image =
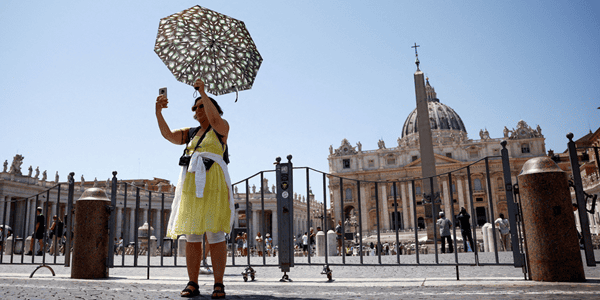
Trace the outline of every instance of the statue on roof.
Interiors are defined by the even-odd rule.
[[[13,161],[10,168],[9,173],[17,175],[22,176],[21,167],[24,158],[22,155],[18,154],[13,158]]]

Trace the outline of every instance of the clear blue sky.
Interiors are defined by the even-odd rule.
[[[364,150],[375,149],[380,138],[390,147],[395,146],[405,119],[415,107],[413,76],[415,69],[413,43],[418,43],[421,68],[429,77],[441,101],[451,107],[462,117],[470,138],[479,139],[478,131],[486,127],[493,138],[501,137],[503,127],[513,128],[521,118],[532,127],[540,125],[546,138],[546,148],[562,152],[566,149],[566,133],[573,132],[576,138],[600,127],[600,17],[598,1],[371,1],[304,1],[23,1],[5,0],[0,3],[0,127],[0,160],[10,162],[16,153],[24,155],[23,173],[31,165],[47,171],[49,180],[58,170],[62,182],[71,170],[80,178],[106,180],[115,169],[123,179],[160,177],[176,182],[179,171],[177,163],[183,147],[170,144],[160,136],[154,113],[154,104],[159,88],[167,86],[170,104],[164,115],[171,128],[195,126],[191,110],[193,89],[177,81],[153,51],[159,19],[198,4],[244,21],[264,59],[252,90],[241,92],[238,104],[233,94],[217,97],[231,126],[229,141],[231,158],[230,173],[234,182],[262,170],[271,169],[275,157],[293,154],[295,164],[328,171],[327,157],[330,144],[337,148],[345,137],[354,145],[360,140]]]

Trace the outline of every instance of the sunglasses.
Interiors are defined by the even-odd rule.
[[[201,109],[205,106],[202,104],[201,104],[198,106],[194,105],[192,108],[192,111],[196,111],[197,109]]]

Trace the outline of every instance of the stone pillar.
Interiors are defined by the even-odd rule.
[[[116,227],[115,236],[117,239],[118,240],[121,236],[122,238],[122,226],[123,212],[123,208],[117,207],[115,211],[116,213],[116,219],[115,217],[116,223]]]
[[[277,224],[278,220],[277,209],[274,209],[272,212],[272,225],[273,223],[272,230],[272,240],[273,244],[272,245],[273,247],[277,245],[278,245],[278,228]]]
[[[383,196],[381,200],[381,204],[383,217],[381,219],[383,223],[381,227],[382,230],[389,230],[390,228],[390,217],[388,205],[387,182],[386,184],[381,184],[381,195]]]
[[[4,249],[5,253],[3,254],[7,255],[11,255],[12,254],[12,250],[13,246],[12,247],[13,241],[13,236],[11,236],[7,238],[4,246],[6,247]]]
[[[463,179],[461,178],[457,178],[457,185],[458,199],[459,205],[460,207],[464,207],[469,213],[469,215],[471,211],[469,205],[465,203],[464,191],[463,186]]]
[[[153,235],[151,236],[150,237],[148,246],[148,250],[150,254],[150,256],[156,256],[157,242],[157,238]]]
[[[496,182],[494,175],[489,175],[491,176],[490,181],[490,185],[491,186],[487,187],[491,191],[492,199],[490,199],[493,206],[493,210],[496,215],[498,215],[501,213],[498,208],[498,199],[496,191],[497,191],[497,180]],[[495,216],[491,216],[492,220],[491,221],[495,220]],[[487,184],[487,178],[484,177],[486,181]],[[487,197],[490,193],[486,193]]]
[[[452,214],[451,205],[453,205],[450,200],[450,196],[448,188],[448,180],[443,180],[442,185],[443,199],[444,211],[447,218],[453,222],[454,222],[454,218]]]
[[[128,227],[129,233],[129,242],[132,242],[135,236],[135,230],[137,230],[137,228],[135,228],[135,208],[130,208],[130,216],[129,221],[130,219],[129,225],[129,229]]]
[[[259,211],[257,210],[253,210],[252,213],[253,218],[252,221],[252,236],[248,235],[248,247],[254,246],[255,242],[256,242],[255,238],[257,234],[260,230],[259,225]],[[261,235],[265,236],[265,233],[261,233]]]
[[[141,222],[142,224],[147,223],[148,223],[148,209],[146,208],[142,208],[141,210],[142,218],[142,222]]]
[[[107,229],[110,215],[105,208],[111,203],[108,199],[104,190],[97,188],[90,188],[85,191],[77,201],[75,237],[71,271],[71,278],[80,279],[87,279],[108,278],[109,270],[107,265],[109,238]]]
[[[417,230],[417,227],[415,223],[414,210],[414,200],[413,195],[412,184],[409,183],[408,186],[408,191],[409,197],[408,195],[409,203],[410,217],[410,221],[411,227],[415,230]]]
[[[327,233],[327,242],[328,256],[336,256],[337,252],[337,247],[336,234],[333,230],[329,230]]]
[[[362,237],[363,233],[368,231],[369,225],[367,201],[369,199],[369,195],[367,195],[366,183],[362,183],[360,187],[361,201],[361,208],[362,228],[363,232],[360,233]]]
[[[187,239],[185,235],[181,235],[177,241],[178,243],[178,248],[177,255],[180,257],[185,257],[186,255],[186,249]]]
[[[343,219],[343,207],[341,207],[340,200],[340,193],[339,180],[338,183],[337,187],[334,186],[333,190],[333,194],[332,198],[333,202],[334,214],[335,223],[336,225],[339,220],[345,221]]]
[[[325,256],[325,247],[326,237],[324,231],[318,231],[316,235],[316,255],[319,256]]]
[[[539,281],[550,281],[573,282],[585,281],[585,276],[579,243],[575,229],[570,190],[566,173],[559,168],[549,157],[539,157],[528,160],[523,166],[522,173],[518,176],[519,180],[524,227],[526,234],[526,245],[529,252],[528,259],[532,279]],[[516,231],[511,228],[512,233]]]
[[[404,229],[409,229],[410,213],[408,210],[407,205],[408,199],[406,193],[406,183],[401,183],[401,189],[402,205],[402,209],[403,221]]]

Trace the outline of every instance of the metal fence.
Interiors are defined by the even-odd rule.
[[[521,222],[518,206],[513,200],[513,188],[507,148],[503,148],[501,156],[486,157],[457,170],[437,175],[435,179],[451,181],[456,176],[466,176],[468,205],[472,218],[471,223],[475,246],[472,252],[460,253],[456,226],[452,226],[454,251],[452,255],[441,255],[437,235],[433,235],[432,241],[423,241],[424,230],[418,228],[417,210],[425,211],[429,208],[431,218],[438,215],[438,198],[433,195],[418,195],[416,186],[425,180],[433,186],[434,178],[417,178],[400,181],[376,181],[362,180],[329,174],[307,167],[293,167],[296,180],[292,183],[301,194],[294,195],[294,218],[290,225],[293,235],[320,226],[325,234],[334,229],[332,222],[334,201],[339,201],[338,207],[345,208],[344,182],[351,182],[357,186],[356,204],[358,215],[354,223],[353,240],[346,237],[346,226],[342,226],[342,243],[358,250],[352,252],[342,251],[341,256],[329,255],[332,245],[325,243],[325,256],[317,256],[311,245],[308,249],[308,255],[304,257],[302,252],[292,248],[292,265],[314,265],[323,267],[323,274],[330,277],[330,266],[455,266],[458,280],[458,266],[496,266],[521,267],[526,275]],[[147,268],[148,279],[152,268],[186,267],[178,253],[179,238],[174,240],[165,237],[169,211],[168,200],[173,198],[173,193],[154,191],[119,180],[114,171],[109,194],[112,210],[109,226],[109,250],[108,266],[114,268],[127,268],[134,267]],[[235,225],[228,239],[228,266],[246,267],[245,280],[249,274],[254,278],[254,267],[268,266],[275,267],[280,266],[280,261],[273,257],[282,252],[277,243],[286,232],[277,232],[276,209],[280,202],[280,185],[270,191],[265,179],[275,176],[275,170],[265,170],[233,184],[237,204]],[[500,194],[505,197],[510,225],[512,252],[499,252],[493,199]],[[487,203],[478,203],[477,207],[485,207],[486,221],[491,224],[490,247],[478,245],[478,234],[484,230],[476,224],[474,192],[487,196]],[[409,201],[414,228],[405,228],[400,224],[398,187],[402,184],[408,185],[412,194],[403,201]],[[76,221],[73,217],[73,172],[69,177],[67,203],[67,217],[65,245],[71,245],[71,229]],[[502,160],[503,186],[492,187],[489,163]],[[271,251],[263,251],[262,256],[255,255],[258,248],[267,249],[267,242],[264,238],[258,246],[253,236],[259,231],[273,234],[274,243]],[[247,243],[248,253],[243,258],[234,244],[236,231],[245,231],[248,235]],[[369,228],[368,220],[363,217],[363,201],[373,201],[375,219],[374,228]],[[472,169],[484,170],[485,187],[474,191]],[[386,229],[381,220],[390,200],[393,204],[393,217],[391,229]],[[454,194],[451,190],[440,198],[447,197],[452,222],[456,214]],[[42,265],[55,264],[69,265],[69,260],[54,254],[52,263],[47,261],[45,255],[41,259]],[[366,200],[361,193],[361,186],[374,186],[374,197]],[[46,204],[54,190],[59,200],[62,189],[59,185],[46,191]],[[378,187],[382,185],[390,186],[392,193],[381,195]],[[339,184],[339,197],[332,198],[331,186]],[[140,236],[140,228],[143,223],[148,223],[147,234]],[[391,235],[392,240],[389,253],[385,251],[384,244]],[[370,238],[374,243],[374,251],[369,250],[366,244]],[[123,237],[121,247],[115,245],[116,236]],[[65,257],[69,257],[71,247],[65,246]],[[42,194],[34,195],[36,206]],[[490,248],[489,255],[482,255],[481,251]],[[25,263],[24,254],[20,254],[20,263]],[[437,232],[436,222],[432,222],[433,232]],[[13,252],[9,263],[13,263],[16,256]],[[151,227],[155,227],[155,244]],[[36,257],[32,255],[31,264],[35,264]],[[427,205],[428,198],[432,203]],[[256,192],[256,184],[260,190]]]

